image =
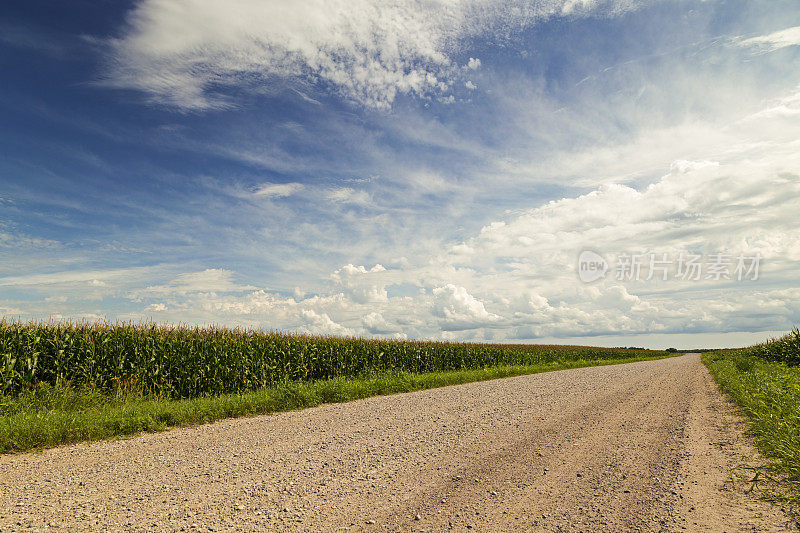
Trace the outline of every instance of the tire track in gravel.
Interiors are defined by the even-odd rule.
[[[531,434],[523,435],[498,452],[482,458],[461,472],[445,502],[459,502],[460,509],[448,509],[429,501],[420,505],[425,516],[444,515],[448,517],[446,527],[507,530],[521,526],[554,530],[578,527],[605,528],[619,531],[652,525],[665,528],[671,520],[671,504],[676,498],[668,487],[677,474],[677,460],[668,461],[680,445],[680,438],[671,431],[674,415],[651,408],[662,402],[668,406],[683,401],[681,412],[686,410],[687,389],[650,381],[647,374],[635,375],[629,381],[584,403],[576,403],[565,415],[551,420]],[[628,433],[619,430],[627,426],[645,434],[631,443]],[[414,527],[400,519],[394,522],[395,527]],[[655,475],[649,466],[654,456],[658,458]],[[553,441],[552,434],[560,434],[562,438]],[[652,411],[661,415],[654,420]]]
[[[736,418],[695,354],[665,360],[553,372],[369,399],[280,414],[233,420],[128,439],[61,447],[43,452],[0,457],[0,531],[47,529],[133,531],[264,531],[509,531],[770,531],[797,530],[790,516],[744,492],[744,485],[729,482],[729,472],[746,457],[759,460],[736,426]]]

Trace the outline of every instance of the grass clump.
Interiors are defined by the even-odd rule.
[[[745,349],[703,355],[703,360],[722,389],[743,412],[749,422],[749,431],[762,454],[770,461],[768,469],[780,482],[781,490],[770,490],[766,495],[771,499],[800,504],[800,365],[800,332],[796,329],[784,337]]]

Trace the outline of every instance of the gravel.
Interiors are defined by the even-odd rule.
[[[746,484],[729,480],[731,469],[745,460],[759,460],[742,436],[735,416],[695,354],[663,360],[547,373],[321,406],[301,411],[232,420],[127,439],[60,447],[39,453],[0,456],[0,530],[223,531],[439,531],[444,530],[621,531],[796,531],[796,524],[781,510],[746,493]]]

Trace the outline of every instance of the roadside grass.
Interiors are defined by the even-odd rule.
[[[110,394],[87,388],[80,389],[42,384],[14,396],[0,396],[0,453],[29,451],[64,444],[160,431],[171,427],[199,425],[227,418],[273,413],[311,407],[326,403],[346,402],[373,396],[400,393],[487,380],[582,367],[608,365],[658,359],[676,354],[643,355],[640,351],[626,358],[610,359],[578,359],[531,365],[494,366],[486,368],[424,373],[394,372],[376,372],[356,377],[343,377],[314,381],[291,381],[241,393],[214,395],[185,399],[130,393]]]
[[[800,354],[800,334],[796,329],[791,334],[776,340],[742,350],[702,354],[702,359],[721,388],[741,410],[747,419],[749,427],[748,431],[760,451],[770,461],[765,470],[756,471],[752,484],[757,487],[759,479],[766,478],[777,481],[777,485],[770,483],[762,487],[764,496],[770,500],[789,502],[796,507],[800,502],[800,366],[795,366]]]

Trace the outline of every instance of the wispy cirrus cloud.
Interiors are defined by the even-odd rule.
[[[235,273],[224,269],[207,269],[200,272],[192,272],[179,274],[176,278],[165,284],[150,286],[140,290],[135,290],[130,293],[129,297],[136,299],[170,296],[184,296],[197,293],[221,293],[240,292],[256,290],[257,287],[239,284],[234,281]]]
[[[739,45],[743,46],[754,47],[767,52],[776,50],[790,46],[800,46],[800,26],[794,26],[765,35],[746,39],[741,41]]]
[[[218,109],[235,105],[219,88],[234,86],[261,91],[282,79],[331,87],[334,92],[370,108],[388,109],[399,95],[448,98],[465,90],[462,72],[480,68],[480,58],[465,58],[463,64],[456,58],[466,47],[470,38],[483,35],[498,42],[542,19],[559,15],[578,16],[592,13],[615,14],[632,8],[639,3],[632,0],[541,0],[533,2],[520,0],[481,0],[435,1],[403,0],[376,2],[369,0],[320,0],[298,4],[289,0],[258,2],[250,0],[209,1],[205,0],[143,0],[130,12],[124,33],[110,42],[112,58],[105,83],[112,86],[146,91],[154,101],[187,110]]]
[[[252,194],[257,197],[272,198],[281,198],[290,196],[304,189],[305,188],[302,183],[266,183],[259,186],[254,190]]]

